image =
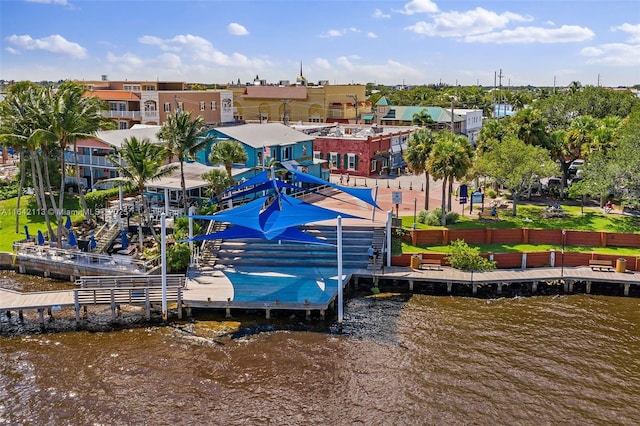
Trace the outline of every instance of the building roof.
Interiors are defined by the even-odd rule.
[[[451,112],[441,107],[410,106],[391,106],[387,114],[381,118],[384,120],[394,120],[406,122],[412,122],[414,114],[419,114],[425,109],[434,122],[439,123],[444,122],[451,123]],[[454,122],[463,121],[463,118],[454,114]]]
[[[385,96],[382,96],[376,103],[375,105],[388,106],[392,105],[390,100]]]
[[[265,123],[263,124],[251,123],[237,126],[223,127],[214,128],[219,133],[225,135],[232,139],[239,141],[254,148],[261,148],[267,146],[281,146],[294,144],[300,142],[309,141],[314,138],[280,123]]]
[[[208,182],[201,178],[203,174],[212,170],[224,170],[224,166],[209,166],[195,162],[184,162],[184,173],[186,190],[209,186]],[[170,164],[169,166],[177,166],[175,171],[170,175],[149,183],[145,186],[155,188],[166,188],[174,190],[181,190],[181,178],[180,174],[179,163],[175,162]]]
[[[157,136],[158,133],[162,126],[156,125],[148,125],[140,126],[134,125],[131,129],[99,131],[96,134],[95,138],[115,147],[121,147],[125,139],[135,137],[140,140],[147,138],[154,143],[161,143]]]
[[[104,100],[140,100],[141,98],[140,94],[135,92],[120,90],[95,90],[93,91],[88,91],[83,94],[87,97],[94,96]]]
[[[302,100],[307,99],[307,88],[303,86],[247,86],[241,98],[251,98],[274,99],[297,99]]]

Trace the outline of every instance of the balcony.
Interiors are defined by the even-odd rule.
[[[141,111],[127,111],[107,110],[103,110],[100,114],[104,117],[112,118],[127,119],[140,119],[142,116]]]
[[[79,166],[95,166],[111,168],[117,167],[105,156],[100,156],[96,155],[94,156],[82,154],[77,155]],[[75,161],[74,157],[73,152],[69,151],[65,151],[65,160],[67,164],[71,165],[75,165]]]

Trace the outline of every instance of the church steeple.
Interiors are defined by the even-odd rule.
[[[302,60],[300,63],[300,75],[297,77],[296,82],[297,85],[307,86],[307,80],[303,75]]]

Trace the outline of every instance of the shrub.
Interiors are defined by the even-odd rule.
[[[438,208],[432,211],[427,211],[423,210],[418,217],[418,221],[427,225],[432,226],[441,226],[441,215],[442,209]],[[454,212],[450,212],[445,215],[445,221],[447,225],[455,224],[459,219],[459,215]]]
[[[458,269],[467,271],[472,270],[479,271],[496,269],[496,262],[487,259],[479,255],[480,249],[478,248],[471,248],[462,240],[457,240],[450,243],[451,247],[451,253],[446,258],[452,267]]]
[[[418,213],[417,218],[417,220],[418,222],[423,224],[426,222],[429,212],[426,210],[422,210]]]
[[[497,191],[493,189],[487,189],[485,193],[486,196],[493,199],[497,198]]]
[[[167,265],[173,270],[185,270],[189,266],[191,253],[190,249],[188,244],[184,243],[177,243],[172,245],[167,248]]]

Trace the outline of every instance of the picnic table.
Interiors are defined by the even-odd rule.
[[[550,206],[545,209],[542,215],[543,218],[563,218],[567,216],[567,212],[558,205],[553,205],[555,206]]]

